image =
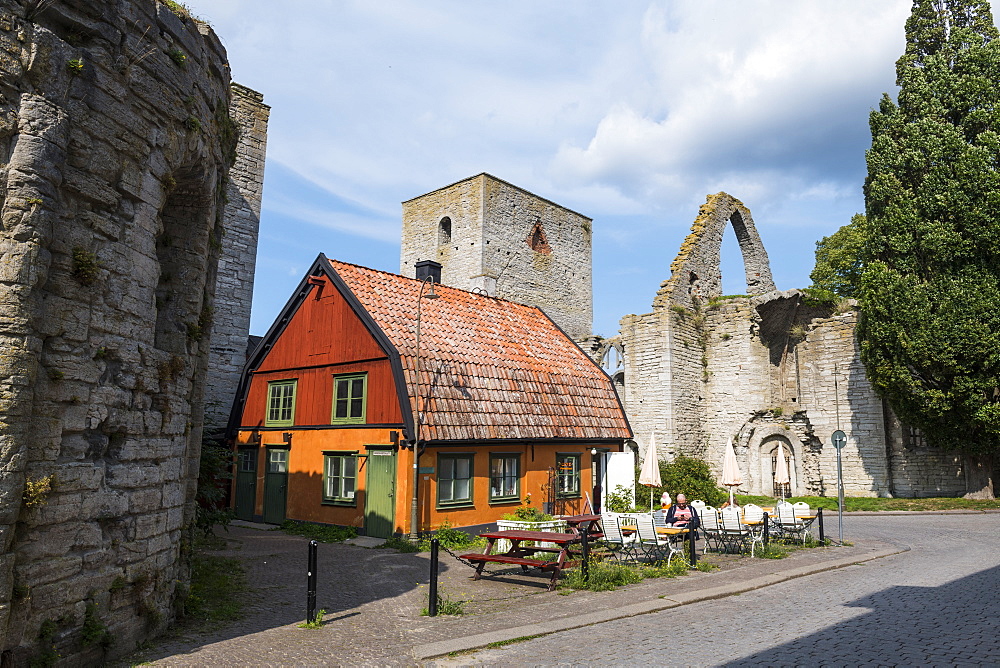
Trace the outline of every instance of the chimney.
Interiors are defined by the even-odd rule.
[[[415,276],[417,280],[422,281],[428,277],[432,277],[433,282],[440,284],[441,280],[441,273],[442,265],[432,260],[417,261],[415,265],[416,271]]]

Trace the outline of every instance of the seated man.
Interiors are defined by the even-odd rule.
[[[677,495],[675,502],[666,513],[665,521],[668,526],[697,528],[699,523],[697,512],[693,507],[689,505],[685,495],[682,493]]]

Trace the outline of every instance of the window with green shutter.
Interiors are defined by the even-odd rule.
[[[292,426],[294,422],[295,399],[297,382],[296,380],[273,381],[268,384],[268,396],[265,420],[265,426]]]
[[[333,408],[331,422],[335,424],[365,423],[366,419],[366,396],[367,374],[350,374],[334,376]]]

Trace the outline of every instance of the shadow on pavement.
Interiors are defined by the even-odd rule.
[[[869,612],[790,642],[748,656],[726,666],[793,666],[831,664],[854,665],[875,661],[885,665],[995,665],[1000,657],[1000,637],[997,633],[997,620],[1000,616],[1000,567],[993,567],[936,587],[895,586],[846,604],[850,607],[867,608]],[[822,600],[816,600],[817,607],[825,604]]]

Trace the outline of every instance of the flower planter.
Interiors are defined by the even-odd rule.
[[[504,520],[502,519],[497,521],[498,530],[522,530],[535,531],[558,532],[562,533],[567,531],[567,525],[565,520],[559,519],[538,522],[514,520]],[[511,547],[509,541],[502,539],[498,541],[494,551],[498,553],[508,551]],[[555,547],[555,544],[547,542],[539,542],[533,546],[540,547]],[[532,546],[531,542],[526,541],[521,543],[522,546]]]

